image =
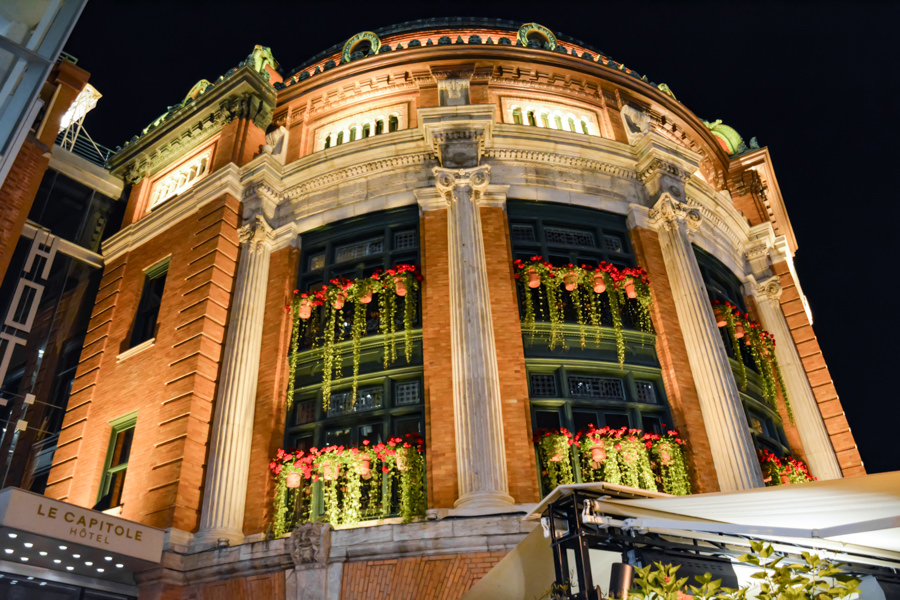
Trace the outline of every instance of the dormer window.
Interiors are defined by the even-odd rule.
[[[167,200],[187,190],[208,173],[212,151],[208,150],[181,165],[157,181],[152,189],[149,209],[152,210]]]

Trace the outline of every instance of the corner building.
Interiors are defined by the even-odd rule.
[[[718,121],[704,122],[680,103],[667,85],[657,83],[579,41],[560,38],[536,23],[457,19],[417,21],[354,36],[288,73],[263,46],[213,83],[203,79],[176,105],[118,151],[108,165],[131,189],[122,230],[103,244],[104,271],[45,494],[167,531],[162,566],[139,574],[139,598],[458,598],[530,533],[520,516],[547,494],[532,436],[540,428],[629,427],[649,432],[680,431],[694,494],[764,486],[756,449],[803,459],[820,480],[862,475],[864,469],[811,325],[810,313],[792,262],[796,243],[768,152]],[[321,523],[321,491],[314,490],[306,524],[280,539],[271,535],[276,483],[268,465],[279,449],[376,443],[415,432],[424,438],[428,517],[404,525],[392,516],[334,530]],[[350,339],[338,340],[338,366],[323,400],[322,349],[300,342],[291,367],[293,296],[341,277],[353,280],[399,264],[416,265],[422,276],[418,305],[413,308],[410,354],[386,365],[377,318],[361,342],[356,398],[352,397]],[[622,364],[613,329],[605,322],[583,347],[572,315],[559,326],[563,342],[550,349],[546,322],[523,334],[522,293],[513,262],[535,256],[554,265],[643,267],[650,280],[652,332],[624,323]],[[718,328],[711,301],[730,301],[777,338],[776,354],[794,418],[788,418],[782,396],[767,404],[754,362],[743,368]]]

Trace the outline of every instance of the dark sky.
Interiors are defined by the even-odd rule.
[[[277,2],[90,0],[66,47],[92,75],[91,82],[105,95],[84,123],[96,142],[115,148],[179,101],[200,78],[215,79],[247,56],[255,44],[269,45],[286,73],[313,55],[362,31],[417,18],[448,16],[486,16],[538,22],[556,32],[582,40],[655,81],[668,83],[680,101],[703,119],[722,119],[748,140],[754,136],[769,149],[799,245],[795,264],[813,312],[816,332],[869,473],[900,469],[900,454],[892,442],[900,435],[900,408],[891,374],[899,369],[897,345],[885,331],[893,324],[893,240],[900,236],[897,194],[897,130],[900,3],[764,2],[586,2],[370,2],[363,4],[303,1]]]

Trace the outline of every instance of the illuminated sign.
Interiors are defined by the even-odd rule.
[[[8,488],[0,494],[0,526],[11,528],[99,549],[159,564],[161,559],[164,540],[164,531],[120,518],[80,507],[15,488]]]

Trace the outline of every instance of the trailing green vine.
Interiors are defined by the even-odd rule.
[[[644,332],[653,332],[651,317],[652,297],[646,272],[639,268],[619,269],[613,265],[603,262],[595,268],[570,264],[560,267],[555,267],[538,256],[532,256],[529,261],[515,260],[514,265],[522,299],[522,329],[534,336],[539,312],[542,321],[545,304],[550,328],[548,344],[550,349],[566,347],[561,325],[564,321],[566,306],[571,307],[579,328],[579,338],[582,349],[586,347],[589,326],[594,328],[594,342],[599,344],[602,332],[604,305],[601,298],[605,296],[608,303],[616,340],[616,354],[620,366],[624,366],[625,354],[624,325],[622,313],[627,307],[636,314],[636,325]],[[535,306],[535,293],[539,310]]]
[[[378,518],[397,514],[406,522],[425,517],[426,506],[424,445],[420,435],[410,434],[402,438],[390,438],[387,443],[373,445],[367,440],[359,447],[332,446],[308,451],[286,452],[280,448],[269,466],[276,479],[271,525],[272,536],[280,537],[286,534],[298,524],[317,519],[308,500],[315,485],[322,490],[324,511],[320,518],[335,525],[352,526],[367,518]],[[398,501],[394,504],[395,491]]]
[[[292,312],[291,344],[288,359],[288,373],[287,408],[292,406],[300,347],[309,336],[312,347],[320,347],[322,366],[322,394],[324,409],[328,411],[333,380],[342,376],[343,360],[339,343],[345,338],[346,312],[352,314],[350,331],[352,362],[351,402],[356,403],[362,341],[367,332],[368,306],[378,295],[379,319],[379,333],[383,334],[384,368],[397,360],[397,323],[398,297],[403,299],[404,352],[407,362],[411,362],[414,350],[413,331],[418,309],[418,294],[421,278],[415,265],[402,264],[388,270],[375,272],[369,277],[352,280],[337,278],[317,289],[302,293],[296,290],[288,309]],[[325,313],[319,317],[320,309]]]
[[[557,431],[540,431],[535,434],[534,441],[538,447],[540,456],[541,473],[545,481],[547,489],[551,490],[560,485],[570,484],[574,482],[570,449],[573,443],[572,434],[565,429],[561,429]]]

